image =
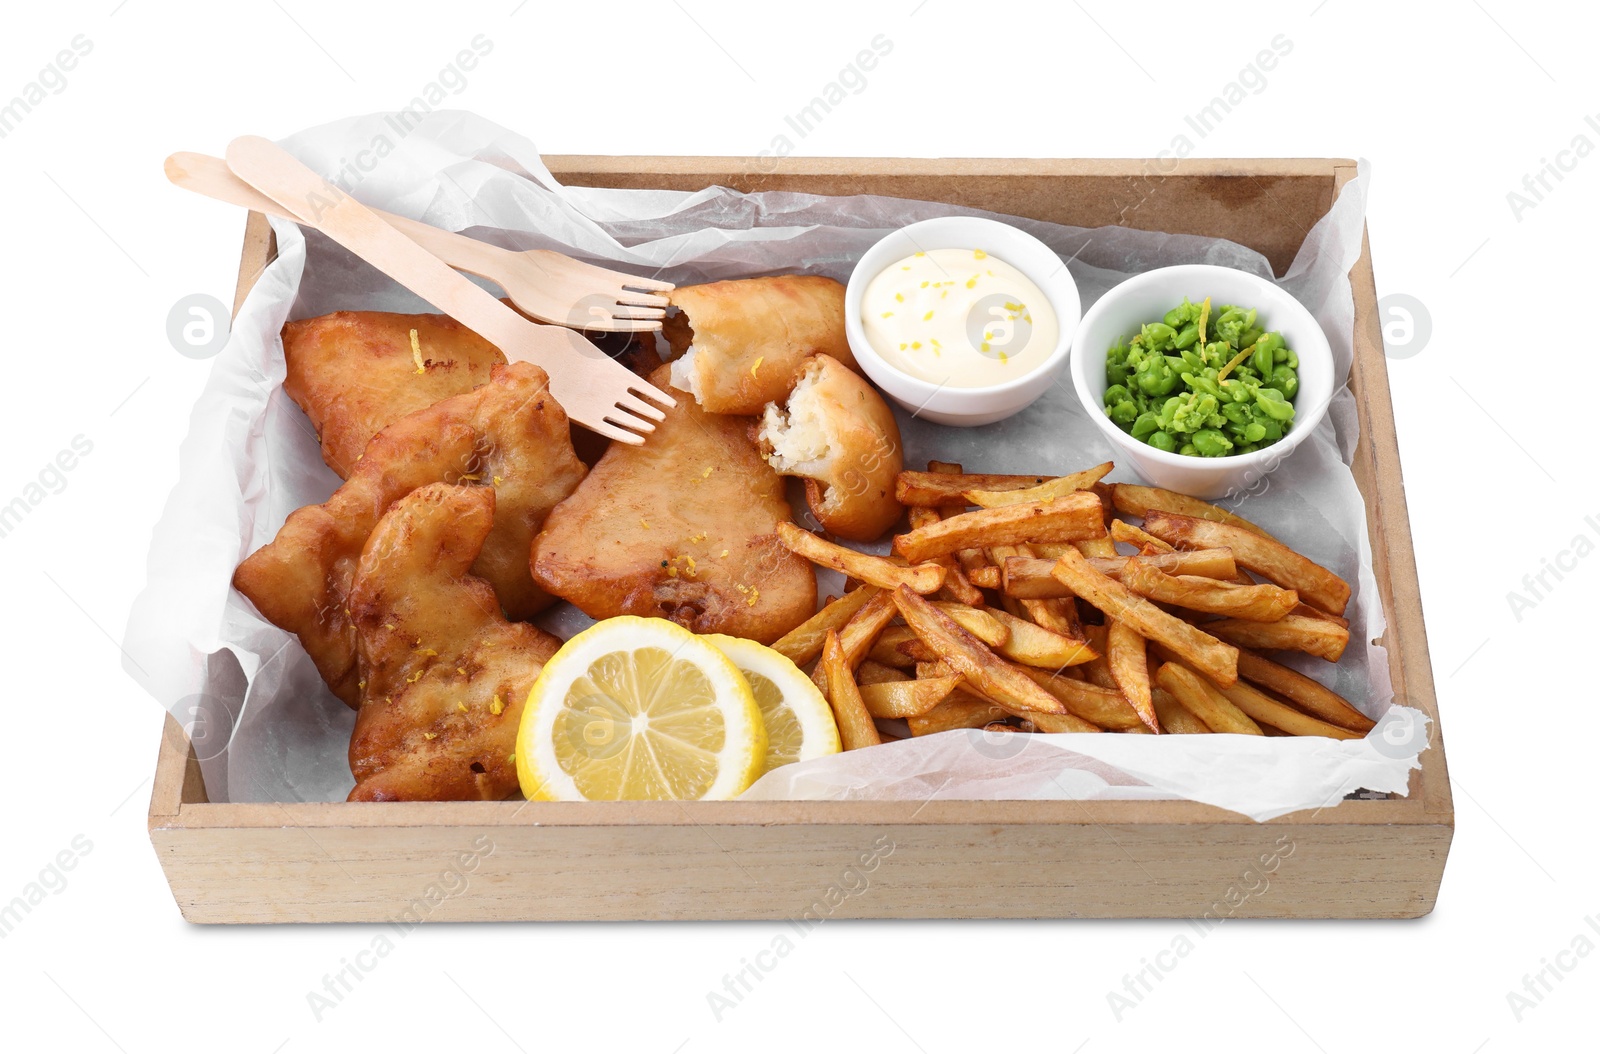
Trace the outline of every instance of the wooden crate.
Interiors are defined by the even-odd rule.
[[[1369,251],[1365,248],[1352,273],[1356,310],[1353,377],[1362,430],[1353,469],[1367,506],[1376,576],[1389,622],[1385,640],[1397,699],[1433,717],[1430,745],[1404,799],[1352,801],[1259,824],[1213,806],[1173,801],[248,804],[211,803],[183,730],[168,718],[148,815],[151,838],[185,919],[209,923],[486,920],[791,919],[804,928],[823,918],[1196,917],[1415,918],[1434,906],[1453,829],[1453,813],[1394,429]],[[944,201],[1086,227],[1115,224],[1225,237],[1261,250],[1280,273],[1356,167],[1349,160],[786,159],[762,174],[735,158],[553,156],[545,161],[567,184],[614,187],[781,189],[833,194],[873,193]],[[265,220],[250,216],[237,294],[241,300],[274,251]]]

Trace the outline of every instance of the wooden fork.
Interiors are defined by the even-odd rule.
[[[571,419],[598,433],[624,443],[640,444],[666,414],[647,399],[672,407],[676,400],[635,376],[574,330],[531,323],[495,298],[268,139],[246,135],[234,140],[227,149],[227,163],[234,173],[283,208],[294,221],[316,229],[499,347],[510,361],[532,361],[548,372],[551,391]]]
[[[627,274],[586,263],[549,250],[513,251],[377,209],[369,210],[453,267],[495,282],[519,309],[535,319],[576,329],[615,332],[659,331],[668,299],[660,294],[674,289],[672,283]],[[193,192],[279,218],[298,220],[290,212],[237,176],[223,159],[190,152],[177,152],[165,160],[165,172],[171,183]]]

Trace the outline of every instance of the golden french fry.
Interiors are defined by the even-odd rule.
[[[962,682],[960,677],[949,677],[893,681],[859,686],[860,695],[868,712],[875,718],[908,718],[925,714],[946,699]]]
[[[1044,670],[1024,667],[1023,672],[1062,702],[1068,713],[1101,728],[1116,731],[1125,731],[1142,724],[1142,719],[1121,692],[1113,688],[1106,688],[1062,674],[1052,674]]]
[[[895,667],[905,667],[916,662],[929,662],[939,658],[904,625],[892,625],[878,635],[867,655],[872,661]]]
[[[917,679],[935,678],[955,675],[955,673],[947,664],[940,660],[932,661],[917,661],[916,666]]]
[[[868,600],[838,633],[845,662],[852,671],[864,660],[881,633],[895,617],[896,613],[890,594],[881,591]],[[828,666],[819,662],[812,672],[812,678],[817,687],[824,695],[828,694]]]
[[[900,473],[896,480],[895,497],[903,505],[922,506],[966,505],[965,490],[1008,490],[1034,487],[1048,482],[1052,477],[1044,475],[1017,475],[982,473],[951,473],[938,470],[923,472],[907,470]]]
[[[1230,525],[1252,532],[1264,538],[1272,539],[1272,535],[1244,518],[1203,500],[1160,488],[1115,483],[1112,487],[1112,505],[1120,512],[1146,519],[1151,509]]]
[[[1012,504],[1048,501],[1092,486],[1113,469],[1115,463],[1107,462],[1093,468],[1055,478],[1037,486],[1024,489],[968,490],[963,495],[965,502],[984,508],[991,508]]]
[[[1032,622],[1043,628],[1073,640],[1082,640],[1082,625],[1072,598],[1017,598],[1020,605]]]
[[[1116,685],[1153,733],[1160,733],[1159,724],[1151,699],[1151,688],[1145,639],[1126,623],[1113,619],[1108,622],[1106,661]]]
[[[912,566],[899,566],[881,557],[863,553],[830,542],[791,523],[779,523],[777,531],[779,539],[786,548],[815,564],[828,567],[872,585],[891,589],[903,584],[917,593],[932,593],[944,584],[946,569],[935,564],[912,562]]]
[[[1340,615],[1332,614],[1302,602],[1297,605],[1289,614],[1310,618],[1314,618],[1333,622],[1347,629],[1350,624],[1348,619]]]
[[[868,658],[862,661],[855,671],[856,680],[859,687],[884,683],[909,681],[913,677],[904,671]]]
[[[1108,577],[1120,580],[1129,561],[1170,574],[1180,574],[1206,578],[1226,579],[1232,575],[1235,565],[1230,551],[1224,548],[1107,559],[1089,558],[1089,565]],[[998,569],[998,584],[984,588],[1000,588],[1008,595],[1026,599],[1057,598],[1073,595],[1068,587],[1055,578],[1052,572],[1054,561],[1009,556]],[[986,574],[984,582],[992,580]]]
[[[1000,568],[992,565],[984,565],[968,572],[968,577],[972,584],[982,589],[1000,589],[1002,585],[1002,573]]]
[[[950,602],[934,601],[933,605],[950,617],[958,624],[990,647],[1000,647],[1006,644],[1011,635],[1010,627],[1002,618],[1004,613]]]
[[[970,606],[980,606],[983,602],[983,594],[971,584],[956,556],[944,555],[930,561],[946,568],[945,582],[936,595]],[[943,516],[938,508],[913,506],[907,510],[909,525],[913,530],[939,521]],[[954,512],[965,511],[964,507]]]
[[[1167,644],[1186,659],[1221,683],[1233,683],[1237,678],[1237,650],[1167,612],[1095,569],[1081,553],[1070,551],[1063,553],[1051,573],[1075,594],[1101,610],[1108,618],[1126,622],[1142,637]]]
[[[824,693],[833,711],[844,751],[882,743],[881,738],[864,703],[841,645],[838,631],[830,629],[826,635],[819,669],[825,669],[828,688]]]
[[[1283,587],[1295,589],[1303,600],[1333,614],[1342,614],[1350,598],[1351,586],[1332,572],[1271,538],[1233,525],[1161,511],[1151,508],[1146,516],[1144,526],[1147,531],[1178,547],[1191,549],[1225,547],[1232,549],[1236,563]]]
[[[881,591],[876,586],[862,586],[829,603],[813,616],[775,642],[771,647],[799,666],[814,659],[820,654],[828,629],[841,629],[867,601]]]
[[[1100,537],[1075,541],[1071,544],[1084,555],[1093,559],[1104,559],[1113,560],[1120,559],[1113,540],[1107,535]]]
[[[1065,706],[1052,695],[1034,683],[1016,668],[999,657],[982,642],[953,621],[949,616],[909,589],[902,587],[893,594],[895,603],[913,632],[955,672],[964,677],[973,691],[991,701],[1024,710],[1063,714]]]
[[[1207,724],[1187,709],[1171,694],[1160,688],[1152,688],[1152,698],[1162,731],[1169,734],[1210,734],[1212,730]]]
[[[1055,670],[1088,662],[1096,657],[1097,652],[1083,640],[1066,637],[1004,611],[990,608],[985,612],[1008,631],[1007,639],[994,646],[998,654],[1015,662],[1034,667]]]
[[[1007,710],[958,689],[947,699],[925,714],[908,718],[907,724],[913,736],[923,736],[954,729],[969,728],[978,728],[1009,717]]]
[[[1274,699],[1241,679],[1233,685],[1219,688],[1223,695],[1242,711],[1257,722],[1296,736],[1322,736],[1335,739],[1361,739],[1363,734],[1309,716],[1278,700]]]
[[[1222,694],[1218,687],[1212,684],[1190,667],[1167,661],[1160,667],[1156,676],[1160,685],[1210,728],[1213,732],[1262,735],[1262,731],[1256,723]]]
[[[1342,697],[1312,678],[1275,662],[1246,648],[1240,648],[1238,666],[1241,677],[1278,694],[1312,715],[1326,722],[1364,734],[1374,727],[1375,722],[1355,708]]]
[[[894,551],[913,563],[963,549],[1026,542],[1031,540],[1064,541],[1103,535],[1105,531],[1099,498],[1088,491],[1079,491],[1049,502],[1014,505],[959,514],[894,538]]]
[[[1338,662],[1349,641],[1349,631],[1336,623],[1323,620],[1290,615],[1273,622],[1256,622],[1235,618],[1223,619],[1203,624],[1205,631],[1236,646],[1270,650],[1292,650],[1304,652],[1332,662]]]
[[[995,721],[984,726],[984,732],[1015,734],[1021,731],[1018,727],[1006,723],[1002,721]]]
[[[1138,527],[1120,519],[1114,519],[1109,526],[1109,534],[1114,541],[1132,545],[1138,548],[1152,546],[1162,552],[1169,553],[1178,551],[1175,547]]]
[[[1283,618],[1299,603],[1298,593],[1269,584],[1241,585],[1237,583],[1190,575],[1171,575],[1131,558],[1120,577],[1122,584],[1132,591],[1156,602],[1170,604],[1192,610],[1260,622],[1273,622]]]

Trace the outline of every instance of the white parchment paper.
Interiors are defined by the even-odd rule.
[[[354,714],[330,694],[294,638],[264,621],[229,584],[238,561],[272,538],[292,509],[325,500],[338,485],[303,414],[281,391],[284,367],[279,331],[286,321],[342,309],[416,311],[432,309],[316,233],[275,221],[279,252],[248,298],[191,416],[177,484],[154,534],[146,589],[136,602],[126,637],[126,670],[191,731],[212,801],[342,801],[352,784],[345,755]],[[1354,403],[1347,389],[1337,395],[1323,424],[1238,508],[1247,516],[1356,585],[1350,611],[1352,643],[1337,666],[1308,658],[1289,660],[1383,721],[1368,739],[1355,741],[1237,736],[993,735],[963,730],[785,767],[758,781],[746,798],[1188,798],[1264,819],[1294,810],[1330,806],[1358,788],[1403,794],[1427,735],[1421,713],[1394,706],[1385,650],[1371,642],[1384,632],[1361,501],[1347,464],[1357,438]],[[846,279],[857,256],[889,230],[933,215],[985,213],[942,204],[871,196],[829,197],[783,192],[744,195],[717,187],[694,193],[560,187],[531,141],[468,113],[436,112],[403,136],[388,114],[348,119],[294,135],[283,145],[369,204],[514,248],[553,248],[682,284],[776,272],[805,272]],[[961,462],[969,471],[1063,473],[1113,458],[1073,396],[1066,373],[1054,390],[1017,417],[980,429],[945,428],[899,414],[908,467],[936,458]],[[1011,218],[1066,259],[1087,306],[1131,273],[1169,264],[1206,261],[1273,277],[1259,253],[1223,240],[1113,228],[1089,230]],[[1278,282],[1311,309],[1328,333],[1341,377],[1352,362],[1353,305],[1347,273],[1360,252],[1368,174],[1364,164]],[[541,621],[568,632],[585,621],[568,607]],[[368,171],[350,158],[377,159]]]

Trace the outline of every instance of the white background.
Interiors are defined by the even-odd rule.
[[[84,33],[93,50],[0,144],[5,304],[1,504],[20,494],[78,434],[94,449],[0,546],[8,677],[0,902],[9,901],[79,835],[90,844],[68,879],[0,942],[0,1024],[7,1049],[285,1051],[434,1046],[478,1050],[994,1049],[1011,1042],[1062,1051],[1193,1049],[1504,1051],[1594,1049],[1600,953],[1587,956],[1518,1022],[1506,998],[1600,916],[1592,813],[1597,555],[1583,559],[1518,619],[1506,596],[1583,535],[1600,542],[1600,502],[1594,471],[1594,241],[1600,158],[1583,157],[1536,206],[1515,215],[1506,195],[1581,134],[1600,146],[1592,25],[1571,22],[1574,7],[1493,0],[1425,5],[1304,0],[1291,4],[926,3],[766,5],[699,0],[630,5],[497,3],[339,5],[301,0],[245,0],[232,4],[102,0],[96,4],[11,5],[0,33],[0,103]],[[432,926],[416,931],[319,1023],[306,996],[372,940],[364,927],[194,928],[180,920],[148,840],[144,818],[162,714],[121,672],[117,642],[142,579],[147,537],[176,474],[176,449],[208,365],[178,356],[164,336],[168,308],[194,291],[231,299],[242,216],[167,186],[160,160],[176,148],[217,153],[240,132],[279,136],[337,116],[402,107],[480,32],[495,45],[451,103],[527,133],[547,152],[755,154],[878,33],[894,50],[796,151],[848,155],[1151,156],[1187,130],[1199,156],[1367,156],[1375,165],[1369,220],[1380,294],[1410,293],[1432,312],[1432,341],[1391,366],[1391,381],[1459,826],[1436,913],[1415,923],[1226,923],[1118,1022],[1105,995],[1188,928],[1181,923],[827,924],[718,1023],[705,997],[779,931],[774,925]],[[1265,84],[1203,139],[1184,123],[1281,32],[1294,46]]]

